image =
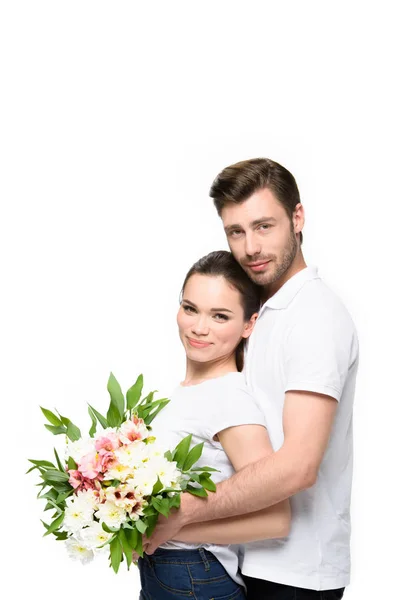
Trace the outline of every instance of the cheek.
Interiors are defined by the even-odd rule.
[[[243,330],[243,328],[240,324],[232,322],[233,323],[227,323],[224,327],[222,332],[221,330],[219,338],[222,342],[228,345],[236,346],[238,342],[241,338]]]

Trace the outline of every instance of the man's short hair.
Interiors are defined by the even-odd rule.
[[[217,211],[220,217],[224,206],[229,203],[242,203],[257,191],[267,188],[271,191],[284,208],[291,222],[296,205],[301,202],[299,192],[295,178],[285,167],[267,158],[255,158],[236,163],[223,169],[216,177],[211,187],[209,194],[213,199]],[[304,237],[300,232],[300,243]]]

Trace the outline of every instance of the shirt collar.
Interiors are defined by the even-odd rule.
[[[310,266],[303,269],[290,278],[275,294],[264,303],[260,311],[260,315],[266,308],[277,309],[285,309],[290,303],[307,281],[319,278],[317,267],[313,266]]]

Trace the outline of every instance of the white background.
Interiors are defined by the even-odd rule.
[[[184,376],[184,359],[174,325],[180,287],[187,269],[200,255],[228,245],[207,191],[216,173],[234,161],[264,155],[285,165],[296,176],[307,215],[303,253],[347,304],[360,333],[361,360],[355,409],[355,461],[353,507],[353,575],[346,600],[393,597],[397,588],[399,530],[396,493],[398,472],[398,291],[399,150],[398,37],[394,2],[248,1],[159,2],[13,1],[0,4],[1,97],[1,330],[2,450],[1,533],[3,585],[11,584],[13,597],[39,597],[65,599],[73,594],[138,597],[138,572],[113,574],[104,563],[85,567],[67,560],[63,546],[42,535],[41,505],[35,498],[35,475],[24,476],[28,458],[50,458],[55,438],[45,431],[39,405],[57,408],[84,428],[89,425],[86,401],[104,412],[108,402],[106,383],[111,369],[126,389],[142,371],[147,391],[156,388],[164,395]]]

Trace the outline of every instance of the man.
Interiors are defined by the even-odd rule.
[[[249,596],[262,599],[317,598],[341,598],[349,581],[350,563],[349,549],[352,464],[352,413],[358,358],[358,343],[354,326],[345,308],[319,277],[315,268],[307,267],[301,249],[304,213],[295,179],[289,171],[273,161],[261,158],[241,162],[226,168],[216,178],[210,192],[223,223],[231,251],[248,275],[262,287],[263,304],[246,352],[245,370],[248,386],[261,391],[260,401],[264,408],[267,421],[273,404],[282,415],[282,430],[269,432],[279,450],[272,455],[250,465],[217,486],[217,492],[203,499],[183,494],[181,509],[160,523],[146,550],[149,554],[166,539],[179,538],[178,531],[187,524],[233,516],[261,510],[291,496],[292,526],[289,537],[278,540],[267,540],[246,545],[242,566]]]

